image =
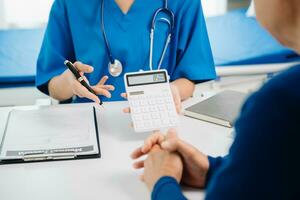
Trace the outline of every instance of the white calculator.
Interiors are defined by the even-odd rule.
[[[126,73],[124,76],[126,90],[131,111],[131,115],[135,132],[145,132],[150,131],[159,130],[163,128],[173,127],[177,126],[179,121],[169,83],[169,79],[168,74],[166,70],[146,71],[131,73]]]

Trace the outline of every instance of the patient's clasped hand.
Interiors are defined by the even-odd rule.
[[[178,137],[175,129],[170,129],[166,135],[166,136],[159,132],[157,132],[150,136],[145,142],[143,146],[135,150],[131,155],[132,159],[138,159],[144,155],[148,154],[148,158],[146,160],[136,161],[134,164],[134,168],[139,169],[145,167],[144,173],[141,178],[147,185],[150,190],[152,190],[154,185],[161,177],[166,176],[174,177],[178,182],[181,182],[189,186],[201,188],[205,186],[206,177],[208,170],[209,166],[208,157],[191,145],[185,142]]]

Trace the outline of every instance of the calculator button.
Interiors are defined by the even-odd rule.
[[[159,110],[161,111],[165,111],[166,110],[166,106],[164,105],[158,105]]]
[[[169,119],[162,119],[162,124],[164,125],[168,125],[170,123]]]
[[[176,118],[177,117],[177,113],[173,112],[169,112],[169,118]]]
[[[175,117],[171,118],[170,117],[170,121],[172,125],[176,125],[178,121],[177,118],[173,118]]]
[[[140,103],[142,106],[146,106],[148,104],[147,100],[141,100]]]
[[[154,119],[154,126],[157,127],[161,126],[161,120],[160,119],[156,119],[155,121]]]
[[[165,97],[169,97],[171,94],[168,92],[166,92],[162,95]]]
[[[142,121],[143,120],[143,116],[141,115],[134,115],[133,117],[135,121]]]
[[[152,127],[152,121],[148,120],[150,121],[145,121],[144,124],[145,128],[149,128]]]
[[[163,104],[164,102],[164,100],[160,98],[156,100],[156,103],[159,104]]]
[[[174,106],[170,104],[168,106],[167,104],[167,109],[170,111],[174,109]]]
[[[168,114],[164,112],[162,113],[160,113],[160,115],[161,119],[165,119],[168,118]]]
[[[143,114],[143,119],[146,120],[150,120],[151,119],[151,115],[149,114]]]
[[[149,102],[150,105],[155,105],[156,103],[155,99],[150,99]]]
[[[158,107],[156,106],[150,106],[150,111],[153,112],[157,112],[158,111]]]
[[[166,103],[172,103],[174,101],[170,98],[166,98],[164,99]]]
[[[140,123],[136,123],[134,124],[137,129],[143,129],[144,127],[144,122],[138,122]]]
[[[140,107],[135,107],[131,108],[131,111],[136,114],[142,113],[141,112],[141,111]]]
[[[160,118],[160,117],[159,113],[153,113],[151,114],[152,118],[152,119],[156,119]]]
[[[149,112],[149,107],[141,107],[141,112],[146,113],[144,112]]]
[[[168,114],[170,117],[173,117],[177,115],[178,114],[174,111],[169,111]]]
[[[139,100],[136,100],[132,101],[132,106],[139,106],[140,104]]]

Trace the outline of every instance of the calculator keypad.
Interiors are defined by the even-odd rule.
[[[137,132],[144,131],[151,131],[161,129],[159,128],[173,127],[178,125],[178,117],[172,97],[173,96],[169,93],[158,95],[143,95],[129,96],[129,101],[131,109],[131,115],[134,123],[134,127]]]

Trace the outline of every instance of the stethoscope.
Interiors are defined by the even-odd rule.
[[[164,6],[155,11],[152,20],[150,32],[150,48],[149,63],[149,67],[152,72],[153,68],[153,54],[154,38],[155,30],[157,22],[162,22],[167,24],[168,26],[168,34],[167,38],[165,42],[164,48],[161,56],[159,62],[157,69],[158,70],[160,69],[165,56],[166,52],[171,41],[171,38],[174,27],[175,22],[175,18],[174,14],[168,7],[168,0],[163,0],[165,1]],[[108,70],[109,74],[114,77],[117,77],[121,75],[123,71],[123,66],[121,62],[113,56],[106,33],[105,29],[104,20],[104,1],[106,0],[102,0],[101,13],[101,27],[109,59]],[[158,18],[159,13],[160,14],[163,13],[167,15],[170,19],[168,19],[164,17]]]

